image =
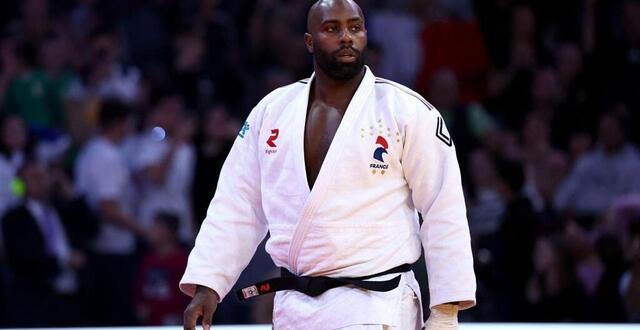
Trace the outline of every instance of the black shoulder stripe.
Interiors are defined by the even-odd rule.
[[[375,84],[376,83],[378,83],[387,84],[395,87],[407,94],[412,96],[416,98],[422,103],[430,110],[434,110],[432,109],[436,108],[427,101],[419,94],[412,90],[400,84],[381,78],[376,78]]]
[[[443,117],[437,117],[437,121],[436,134],[435,132],[436,137],[450,147],[452,146],[452,139],[444,133],[443,126],[444,128],[444,122],[442,118]]]
[[[307,78],[305,79],[299,80],[298,83],[307,84],[308,84],[309,80],[309,78]]]

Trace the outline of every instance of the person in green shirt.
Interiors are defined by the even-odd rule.
[[[32,45],[23,44],[16,45],[14,49],[16,59],[15,64],[15,75],[9,84],[5,94],[3,105],[3,112],[10,114],[16,114],[23,118],[31,131],[39,132],[60,131],[64,129],[64,122],[61,99],[57,92],[53,81],[47,73],[35,69],[35,49]]]

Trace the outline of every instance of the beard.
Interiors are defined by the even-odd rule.
[[[314,51],[313,56],[319,68],[330,78],[341,81],[352,79],[362,71],[365,63],[366,51],[361,52],[351,47],[343,47],[333,52],[329,53],[322,50],[318,47],[314,47]],[[351,49],[355,54],[356,60],[352,63],[342,63],[338,61],[337,54],[346,48]]]

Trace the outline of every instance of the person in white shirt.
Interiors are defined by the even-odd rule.
[[[558,211],[570,212],[577,216],[597,216],[605,212],[616,198],[627,194],[640,193],[640,154],[635,146],[627,141],[624,128],[623,119],[611,112],[602,116],[599,122],[598,143],[595,149],[581,157],[576,161],[571,171],[559,187],[554,196],[554,205]]]
[[[169,212],[177,215],[179,219],[178,239],[183,243],[192,244],[194,237],[193,220],[191,202],[191,191],[195,167],[195,149],[191,141],[195,128],[193,120],[186,112],[180,95],[172,92],[160,92],[157,96],[147,122],[147,129],[139,139],[135,154],[132,159],[134,174],[140,178],[140,197],[138,213],[138,220],[143,227],[151,228],[155,215],[161,212]]]
[[[134,254],[136,250],[136,235],[146,238],[146,231],[133,217],[133,207],[132,202],[133,186],[128,165],[121,151],[119,144],[130,133],[132,124],[130,112],[126,106],[120,102],[107,100],[103,103],[99,115],[100,134],[88,142],[81,151],[77,161],[75,179],[77,192],[85,197],[89,205],[96,214],[100,222],[100,229],[92,247],[93,253],[90,257],[91,269],[94,273],[93,281],[96,285],[96,294],[100,297],[94,300],[98,307],[91,309],[96,311],[95,319],[98,324],[118,325],[131,324],[134,320],[130,298],[134,267]]]
[[[353,0],[319,0],[309,10],[305,45],[314,58],[314,73],[310,78],[273,91],[254,108],[239,134],[221,172],[217,189],[190,256],[180,287],[193,298],[184,315],[184,329],[194,329],[199,316],[207,330],[218,303],[226,296],[267,232],[271,235],[265,246],[275,264],[281,268],[282,277],[258,283],[237,293],[241,299],[276,291],[272,324],[277,329],[421,329],[423,325],[419,288],[410,266],[417,261],[424,247],[429,280],[431,314],[426,329],[457,329],[457,310],[474,307],[476,286],[469,233],[459,168],[453,142],[438,111],[420,96],[404,86],[374,76],[364,64],[367,36],[362,11]],[[422,214],[424,221],[419,227],[418,212]]]

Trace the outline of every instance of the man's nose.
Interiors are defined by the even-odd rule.
[[[348,28],[345,28],[344,30],[343,28],[340,34],[340,40],[341,44],[349,44],[349,45],[353,44],[353,39],[351,34]]]

